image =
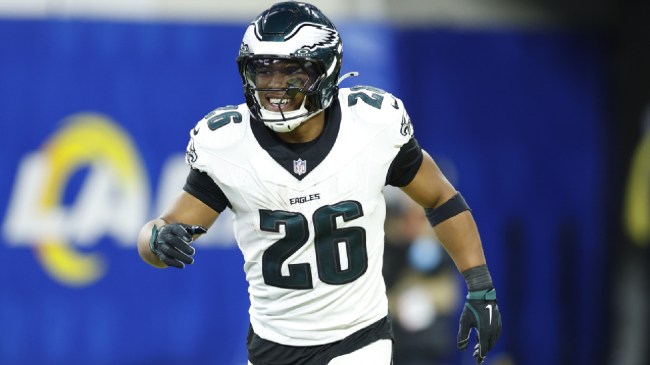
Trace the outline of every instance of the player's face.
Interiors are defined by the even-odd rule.
[[[311,85],[314,81],[316,72],[307,65],[295,61],[283,59],[260,59],[252,62],[251,71],[255,85],[258,90],[258,95],[262,107],[270,111],[279,112],[286,112],[299,109],[304,99],[304,93]]]

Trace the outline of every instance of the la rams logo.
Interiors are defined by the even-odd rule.
[[[107,273],[108,263],[104,254],[93,248],[101,238],[108,236],[125,245],[133,241],[148,212],[148,184],[141,158],[128,134],[115,122],[105,116],[92,113],[79,113],[66,118],[57,132],[47,140],[39,151],[29,154],[21,163],[3,231],[9,242],[16,247],[24,246],[33,247],[37,259],[46,273],[52,278],[64,285],[76,287],[88,286],[100,280]],[[77,192],[73,204],[64,202],[65,195],[71,180],[77,172],[85,169],[87,175]]]

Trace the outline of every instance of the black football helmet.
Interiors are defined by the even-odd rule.
[[[342,42],[339,34],[332,22],[316,7],[306,2],[278,2],[260,14],[248,27],[243,38],[237,60],[247,105],[254,117],[276,132],[288,132],[293,130],[306,120],[328,107],[338,93],[338,81],[342,60]],[[302,77],[294,79],[283,85],[272,88],[257,85],[260,76],[269,66],[275,64],[286,64],[299,69]],[[299,93],[304,95],[301,106],[296,110],[284,111],[282,107]],[[274,98],[264,102],[268,105],[272,103],[274,111],[263,107],[261,92],[275,94]]]

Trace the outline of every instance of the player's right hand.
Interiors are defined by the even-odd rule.
[[[162,262],[169,266],[183,269],[186,264],[192,264],[194,261],[193,256],[196,250],[190,244],[193,240],[193,236],[197,234],[203,234],[207,232],[206,227],[195,225],[189,225],[181,223],[163,225],[160,229],[154,224],[150,240],[150,249]]]

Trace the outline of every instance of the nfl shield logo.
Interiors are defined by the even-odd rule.
[[[300,175],[306,173],[306,161],[304,160],[299,159],[293,161],[293,170],[295,174]]]

